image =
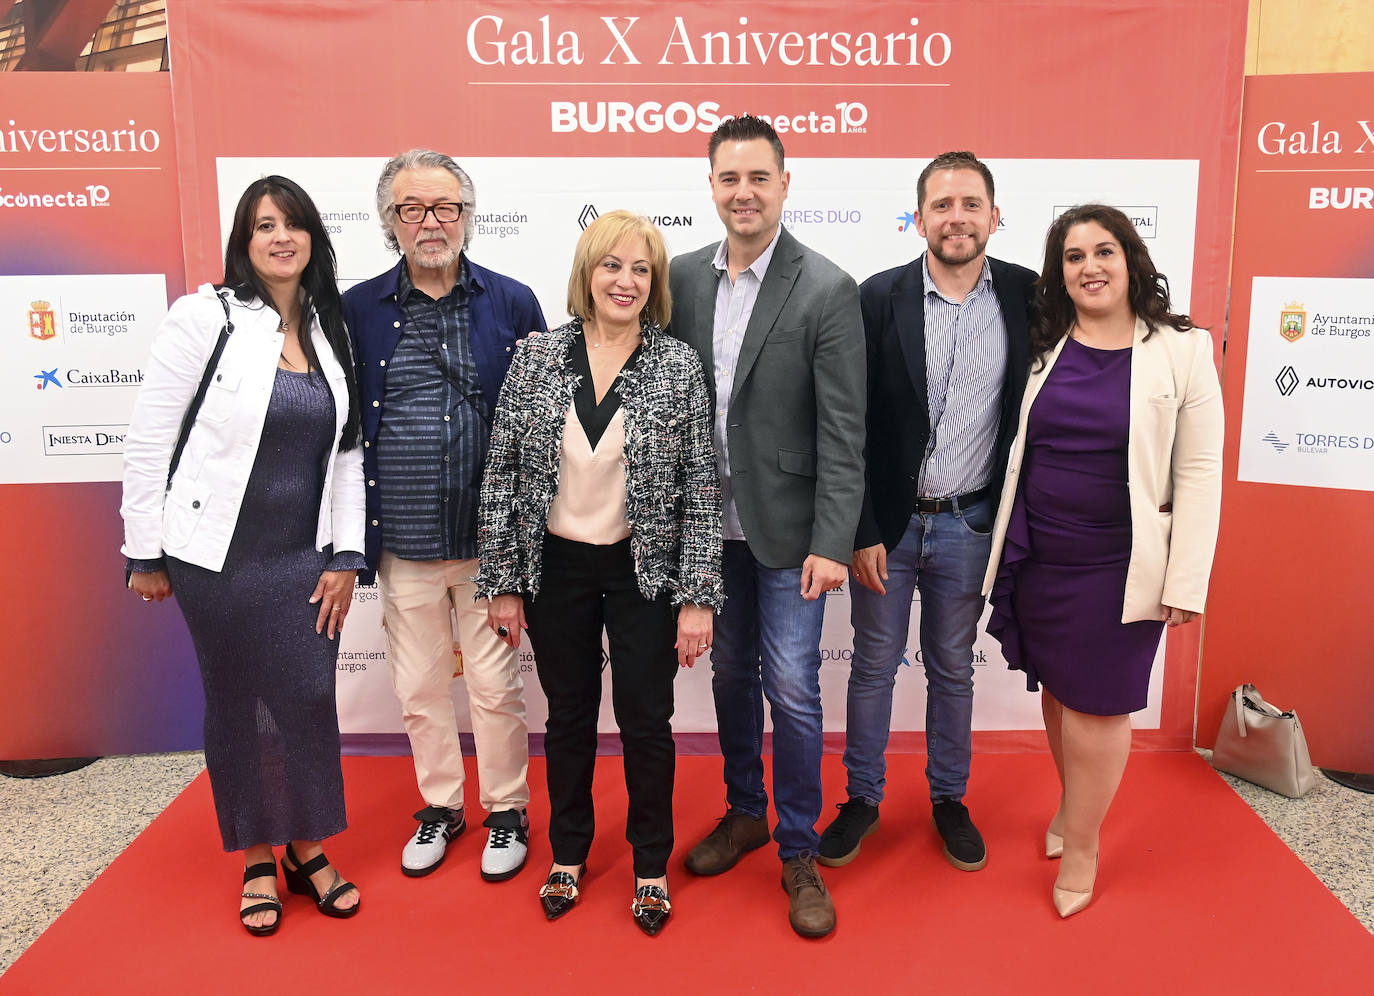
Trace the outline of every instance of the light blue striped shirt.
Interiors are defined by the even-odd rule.
[[[942,295],[931,278],[927,257],[923,255],[926,375],[931,430],[918,479],[918,495],[928,498],[945,498],[975,491],[990,483],[1007,361],[1007,332],[986,257],[978,281],[961,303]]]
[[[711,265],[720,273],[713,320],[713,370],[715,390],[714,444],[723,502],[723,539],[745,540],[733,495],[728,447],[727,422],[729,404],[740,350],[765,275],[778,241],[780,227],[769,245],[751,265],[740,272],[732,284],[728,272],[728,240],[722,240]]]

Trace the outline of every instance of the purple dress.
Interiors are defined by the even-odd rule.
[[[1127,454],[1131,349],[1098,350],[1070,338],[1029,410],[1020,481],[991,602],[990,634],[1000,641],[1010,668],[1026,672],[1028,690],[1035,691],[1041,682],[1064,706],[1082,713],[1117,716],[1145,708],[1151,669],[1163,629],[1163,621],[1121,622],[1132,531],[1127,482]]]

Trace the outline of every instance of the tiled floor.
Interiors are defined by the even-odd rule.
[[[204,768],[203,755],[198,752],[103,759],[71,774],[39,779],[0,778],[0,972],[4,971],[172,799]],[[1361,793],[1320,778],[1317,788],[1302,800],[1290,800],[1234,778],[1223,776],[1349,909],[1374,933],[1374,795]]]

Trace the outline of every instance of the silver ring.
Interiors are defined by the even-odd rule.
[[[142,598],[145,602],[149,602],[153,600],[152,596],[144,595],[143,594]]]
[[[510,633],[509,629],[506,626],[502,625],[497,627],[497,635],[502,638],[508,637]]]
[[[704,643],[699,643],[698,646],[698,650],[702,650],[706,649],[708,645]]]

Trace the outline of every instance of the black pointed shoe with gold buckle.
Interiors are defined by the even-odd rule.
[[[579,896],[578,882],[587,869],[584,862],[579,868],[576,878],[568,872],[551,872],[538,892],[546,918],[551,921],[559,918],[571,910],[576,903]]]
[[[631,907],[632,914],[637,926],[649,936],[656,936],[666,924],[671,914],[671,904],[665,890],[656,885],[643,885],[636,889]]]

